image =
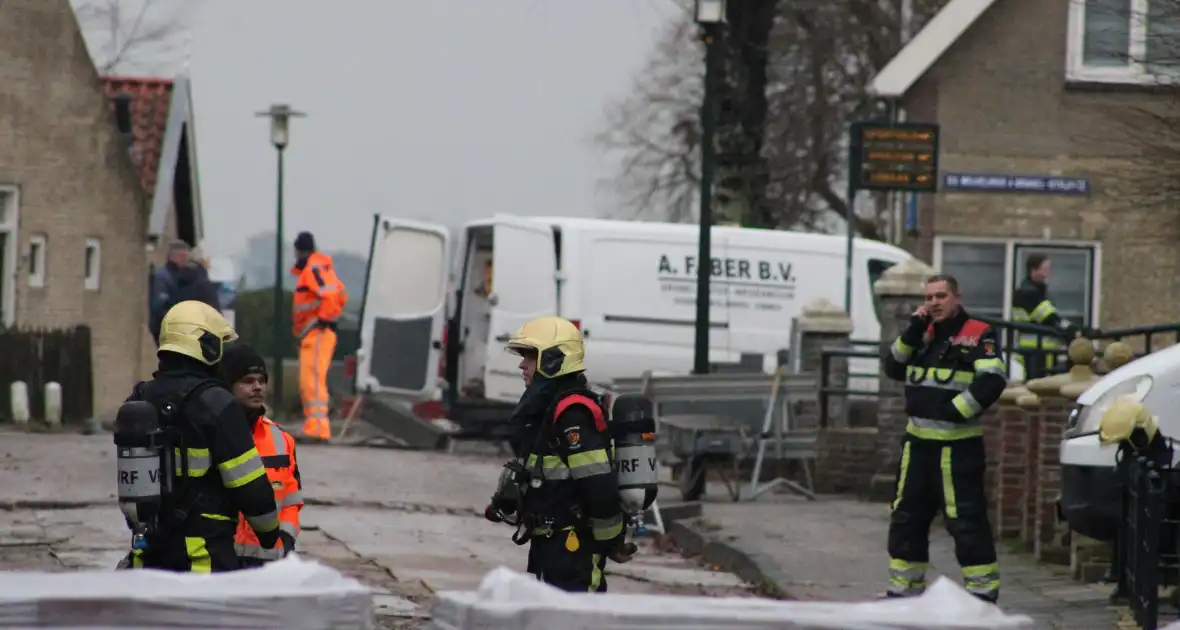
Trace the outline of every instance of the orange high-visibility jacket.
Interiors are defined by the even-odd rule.
[[[328,324],[335,323],[341,315],[348,299],[346,289],[335,273],[331,256],[318,252],[313,252],[302,267],[296,266],[290,272],[298,278],[294,294],[292,315],[293,323],[293,333],[296,338],[302,338],[320,323]]]
[[[262,417],[254,425],[253,434],[254,440],[271,485],[275,492],[275,502],[279,510],[279,529],[297,540],[300,529],[299,516],[303,503],[301,481],[295,455],[295,440],[268,418]],[[281,541],[272,549],[263,548],[244,517],[240,516],[235,538],[235,549],[239,557],[267,560],[280,559],[283,554],[283,546]]]

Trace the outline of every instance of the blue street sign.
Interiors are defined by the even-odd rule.
[[[1001,192],[1079,196],[1087,196],[1091,193],[1090,179],[1074,177],[969,173],[943,173],[943,188],[948,191],[985,192]]]

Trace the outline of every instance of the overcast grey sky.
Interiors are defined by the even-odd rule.
[[[287,157],[286,234],[289,241],[299,229],[313,230],[322,248],[366,250],[373,212],[454,224],[499,212],[560,215],[596,215],[606,209],[611,199],[599,182],[612,173],[611,163],[592,146],[589,138],[601,127],[603,107],[627,89],[662,27],[681,9],[671,0],[183,0],[190,39],[173,53],[189,59],[196,108],[201,186],[209,249],[216,254],[236,254],[250,234],[274,229],[275,153],[268,140],[268,124],[253,114],[281,101],[309,114],[294,122]]]

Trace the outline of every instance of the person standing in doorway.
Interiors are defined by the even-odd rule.
[[[1013,295],[1012,320],[1018,323],[1031,323],[1061,330],[1060,336],[1048,336],[1017,332],[1017,348],[1016,359],[1025,367],[1025,381],[1043,376],[1054,366],[1056,355],[1068,341],[1081,333],[1077,327],[1059,314],[1058,310],[1048,296],[1047,282],[1051,273],[1051,262],[1046,255],[1034,253],[1028,256],[1026,263],[1026,277]]]
[[[166,313],[175,305],[184,300],[179,294],[182,274],[189,264],[190,249],[188,244],[181,240],[175,240],[168,243],[165,264],[155,270],[151,280],[149,310],[150,308],[149,329],[158,347],[161,323]]]
[[[346,289],[335,273],[331,257],[316,250],[315,237],[309,232],[300,232],[295,241],[296,264],[290,272],[297,277],[292,309],[293,333],[299,341],[299,386],[305,420],[302,433],[305,438],[326,441],[332,438],[328,415],[329,401],[326,377],[337,344],[337,322],[348,299]]]

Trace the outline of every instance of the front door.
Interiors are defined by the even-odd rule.
[[[416,397],[431,396],[439,385],[437,373],[442,351],[442,333],[445,319],[448,270],[449,234],[445,227],[403,220],[379,217],[374,226],[361,325],[361,350],[357,367],[357,390],[364,392],[379,392]]]
[[[510,216],[497,216],[494,223],[492,281],[493,293],[488,297],[491,305],[488,351],[484,379],[487,398],[513,403],[522,395],[524,387],[519,368],[520,357],[506,350],[506,341],[520,326],[537,317],[557,315],[557,264],[553,228],[541,222]]]

